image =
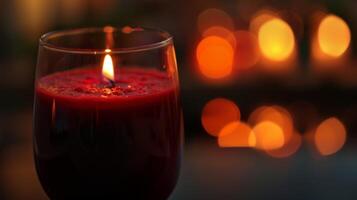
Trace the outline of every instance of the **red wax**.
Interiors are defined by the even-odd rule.
[[[101,69],[93,68],[87,68],[61,72],[43,77],[37,83],[35,98],[35,159],[40,180],[46,192],[51,199],[71,199],[75,197],[79,198],[116,199],[166,199],[173,189],[177,179],[180,161],[181,141],[181,125],[180,108],[177,85],[174,80],[163,72],[138,68],[124,68],[115,72],[116,78],[114,88],[102,79]]]

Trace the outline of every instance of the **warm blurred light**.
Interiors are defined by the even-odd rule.
[[[234,28],[234,24],[232,19],[228,14],[221,10],[213,8],[209,9],[208,9],[200,13],[197,20],[197,24],[199,32],[202,33],[211,27],[216,26],[224,27],[225,28],[229,30],[233,30]]]
[[[14,0],[14,7],[15,5],[14,13],[15,11],[14,20],[14,28],[23,36],[31,39],[38,38],[41,33],[50,28],[53,24],[55,19],[56,3],[55,1],[41,0],[32,0],[28,1],[18,0]]]
[[[277,13],[271,10],[264,9],[258,12],[251,18],[249,28],[252,33],[257,34],[258,34],[260,27],[266,22],[272,19],[277,17]]]
[[[256,143],[255,136],[250,126],[247,124],[237,121],[228,124],[222,129],[221,130],[219,134],[218,143],[220,147],[254,147]]]
[[[57,2],[61,4],[60,7],[61,7],[60,12],[61,12],[59,17],[61,17],[64,22],[68,24],[71,24],[80,22],[80,20],[82,20],[85,15],[85,12],[87,7],[86,3],[88,3],[84,0],[60,0],[62,1]]]
[[[294,133],[288,142],[284,143],[283,147],[279,148],[280,149],[270,150],[266,151],[267,154],[273,157],[278,158],[285,158],[290,156],[297,152],[300,147],[302,143],[302,138],[300,134],[298,133]]]
[[[284,144],[284,136],[283,131],[280,126],[274,123],[275,122],[267,121],[263,121],[256,125],[253,129],[253,133],[255,134],[256,142],[256,148],[266,150],[271,150],[281,148]]]
[[[234,50],[230,43],[225,39],[221,37],[215,36],[208,36],[210,37],[203,38],[198,45],[196,51],[196,56],[201,73],[205,76],[209,78],[216,79],[224,78],[231,74],[233,65]]]
[[[111,26],[105,26],[103,29],[104,32],[107,33],[113,33],[115,30],[115,28]],[[125,26],[123,29],[126,28]]]
[[[106,48],[108,49],[104,50],[108,53],[109,50],[109,52],[111,51],[110,48],[113,48],[114,44],[114,39],[113,32],[115,31],[114,27],[109,26],[105,26],[104,29],[103,29],[106,35]]]
[[[217,36],[225,39],[230,43],[232,47],[235,47],[236,45],[236,39],[232,31],[228,30],[228,29],[221,26],[213,26],[204,31],[202,35],[204,38],[210,36]]]
[[[133,32],[134,30],[135,32],[135,29],[129,26],[124,26],[121,31],[123,32],[121,33],[129,34]]]
[[[203,109],[202,113],[201,120],[202,125],[207,132],[213,136],[218,136],[218,135],[222,128],[231,122],[238,121],[240,120],[240,111],[236,104],[233,102],[227,99],[221,98],[217,98],[208,102]]]
[[[351,35],[350,30],[346,22],[341,18],[337,16],[333,15],[327,15],[321,22],[319,26],[317,35],[318,41],[319,46],[322,52],[329,56],[334,57],[338,57],[340,56],[346,51],[350,44],[351,39]]]
[[[166,50],[166,70],[170,78],[171,77],[175,77],[175,73],[177,73],[177,66],[175,50],[173,45],[169,45]]]
[[[294,120],[288,110],[280,106],[273,106],[271,107],[280,114],[281,118],[279,116],[274,122],[274,118],[269,119],[269,117],[267,117],[267,119],[272,121],[279,125],[282,129],[284,133],[284,137],[286,142],[290,140],[294,132]],[[282,121],[279,121],[280,120]]]
[[[330,155],[335,153],[340,150],[343,146],[346,140],[346,131],[345,127],[342,122],[338,119],[334,117],[327,119],[320,124],[317,128],[315,134],[315,138],[314,136],[316,146],[318,151],[323,155]]]
[[[55,125],[56,127],[56,103],[55,99],[53,99],[52,103],[51,116],[51,120],[53,128]]]
[[[293,133],[294,128],[293,125],[293,120],[290,114],[285,108],[278,106],[262,106],[253,111],[249,117],[248,122],[253,125],[257,124],[264,121],[269,121],[273,122],[279,126],[282,130],[284,135],[284,139],[287,143],[289,141]]]
[[[105,57],[103,62],[102,73],[104,77],[112,81],[114,81],[115,80],[114,75],[114,68],[112,59],[110,55],[108,53]],[[109,53],[111,51],[108,49],[107,48],[105,52]]]
[[[241,69],[246,69],[254,65],[259,62],[260,55],[257,38],[254,34],[247,31],[238,31],[235,33],[236,39],[236,63],[238,68]]]
[[[259,118],[261,118],[258,116],[260,116],[263,110],[269,108],[268,106],[261,106],[257,108],[252,112],[251,113],[249,116],[248,121],[251,125],[253,125],[257,123]]]
[[[258,38],[259,46],[263,55],[268,59],[274,61],[283,61],[288,59],[292,55],[294,48],[295,44],[295,40],[293,32],[290,26],[284,21],[278,18],[273,18],[264,23],[259,29]]]
[[[17,200],[22,199],[29,199],[44,200],[48,199],[41,186],[38,179],[36,172],[35,165],[32,152],[32,146],[30,141],[26,141],[25,144],[16,144],[2,150],[0,170],[1,199]]]
[[[97,18],[101,17],[102,18],[111,16],[112,14],[118,6],[118,5],[120,1],[118,0],[104,0],[106,1],[100,0],[91,0],[86,2],[90,3],[89,4],[89,7],[93,13],[93,15],[97,17]]]

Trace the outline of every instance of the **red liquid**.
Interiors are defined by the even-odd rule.
[[[68,71],[47,76],[40,79],[37,86],[35,101],[34,141],[36,166],[41,183],[46,192],[51,199],[166,199],[172,191],[177,181],[180,162],[182,139],[181,114],[181,110],[178,98],[178,88],[168,76],[161,72],[138,69],[123,69],[115,74],[119,77],[114,88],[107,88],[108,84],[102,81],[100,69],[83,69]]]

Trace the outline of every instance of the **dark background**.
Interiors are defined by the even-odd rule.
[[[34,75],[39,37],[48,31],[72,28],[92,26],[96,27],[108,25],[117,26],[134,25],[156,27],[166,30],[174,36],[181,87],[185,123],[186,145],[182,176],[172,199],[343,199],[357,199],[355,188],[357,184],[357,152],[354,148],[357,91],[355,67],[357,26],[357,2],[352,0],[334,1],[310,1],[306,0],[276,1],[255,0],[249,1],[229,0],[136,0],[1,0],[0,5],[0,137],[0,199],[8,200],[15,199],[46,199],[38,182],[34,169],[32,157],[32,111]],[[283,79],[260,76],[256,79],[244,83],[239,77],[232,78],[230,82],[216,84],[202,79],[202,75],[196,70],[195,49],[200,37],[196,21],[199,14],[209,8],[218,8],[231,15],[236,30],[248,30],[250,19],[256,11],[267,7],[296,14],[302,22],[301,31],[297,38],[297,66],[304,72],[290,75],[290,82]],[[312,119],[311,123],[329,116],[338,116],[344,121],[348,132],[348,140],[344,148],[336,154],[328,157],[321,157],[307,143],[293,156],[283,159],[275,159],[252,150],[244,149],[219,149],[214,138],[207,135],[201,125],[200,118],[202,109],[206,102],[214,97],[224,97],[232,99],[239,105],[244,120],[258,105],[269,104],[278,104],[290,108],[294,102],[307,102],[315,108],[318,116]],[[349,25],[352,37],[348,62],[343,64],[351,68],[348,74],[348,84],[339,84],[328,78],[311,77],[308,72],[311,67],[310,56],[310,29],[311,15],[317,11],[331,12],[343,18]],[[314,78],[318,79],[317,83],[311,84]],[[301,128],[301,132],[308,131]]]

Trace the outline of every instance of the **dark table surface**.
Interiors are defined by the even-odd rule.
[[[325,157],[320,156],[313,152],[313,150],[305,144],[300,148],[298,152],[288,158],[280,159],[270,157],[262,153],[252,149],[237,148],[223,149],[218,147],[215,139],[207,137],[196,137],[186,140],[183,163],[181,170],[181,176],[175,190],[170,199],[171,200],[195,199],[216,200],[223,200],[246,199],[250,200],[261,199],[267,200],[274,199],[302,199],[306,200],[311,199],[318,200],[333,199],[357,199],[357,149],[350,144],[346,145],[340,151],[333,155]]]
[[[349,138],[345,146],[334,155],[324,157],[319,155],[305,143],[295,155],[282,159],[273,158],[263,153],[252,149],[242,148],[219,148],[214,138],[202,133],[196,133],[186,138],[183,161],[181,171],[181,175],[176,188],[169,200],[233,200],[237,199],[250,200],[302,199],[327,200],[331,199],[346,200],[357,200],[357,152],[356,143]],[[0,200],[10,200],[43,200],[47,199],[38,181],[33,164],[31,140],[27,140],[24,144],[10,147],[1,154],[0,175]]]

